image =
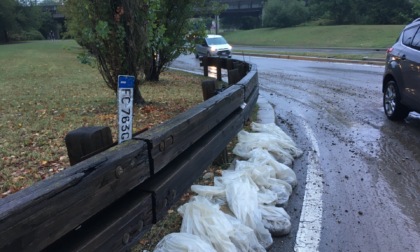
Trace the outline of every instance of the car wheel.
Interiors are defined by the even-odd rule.
[[[199,56],[196,52],[195,57],[197,60],[199,57]]]
[[[391,120],[395,121],[400,120],[402,120],[407,117],[410,111],[403,105],[400,102],[400,97],[397,85],[395,81],[391,80],[386,83],[385,90],[383,96],[383,105],[386,116]]]

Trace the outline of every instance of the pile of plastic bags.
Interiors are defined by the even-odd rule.
[[[238,135],[238,142],[232,152],[239,158],[228,169],[222,172],[222,176],[214,177],[214,186],[192,185],[191,190],[197,194],[187,203],[178,208],[178,212],[182,215],[183,219],[180,232],[167,235],[159,242],[154,251],[158,252],[171,251],[256,251],[264,251],[272,245],[273,241],[272,236],[280,236],[288,234],[291,228],[290,217],[282,207],[287,203],[294,187],[297,183],[295,172],[289,167],[295,158],[301,156],[302,152],[288,135],[275,124],[265,124],[251,123],[252,133],[242,130]]]

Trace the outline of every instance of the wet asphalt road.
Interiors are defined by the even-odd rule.
[[[327,55],[365,55],[363,56],[379,59],[385,58],[386,48],[372,48],[368,49],[360,48],[303,48],[295,47],[297,48],[285,47],[281,47],[259,46],[248,46],[234,45],[234,53],[238,55],[242,54],[242,52],[255,51],[265,53],[273,52],[282,53],[291,53],[289,54],[298,53],[321,53]]]
[[[305,61],[241,56],[241,58],[256,64],[258,68],[261,93],[274,107],[278,125],[291,135],[304,151],[304,155],[295,162],[293,167],[297,175],[299,183],[286,209],[291,216],[293,225],[291,235],[276,239],[271,251],[420,251],[420,114],[411,114],[405,122],[395,123],[387,120],[382,109],[381,77],[383,70],[382,66]],[[177,68],[200,71],[199,62],[191,55],[181,57],[172,65]]]

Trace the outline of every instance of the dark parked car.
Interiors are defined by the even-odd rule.
[[[420,112],[420,29],[420,18],[415,20],[404,28],[396,42],[392,47],[387,50],[385,70],[383,78],[383,85],[382,89],[383,93],[383,105],[386,116],[391,120],[402,120],[407,117],[411,111]]]

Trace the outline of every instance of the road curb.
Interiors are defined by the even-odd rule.
[[[264,124],[275,123],[275,115],[274,110],[272,106],[265,97],[260,94],[259,95],[257,102],[258,107],[257,118],[257,122],[260,123]]]
[[[264,54],[252,53],[248,53],[244,51],[244,52],[239,53],[239,55],[241,54],[246,56],[265,57],[273,58],[288,59],[301,60],[316,61],[327,62],[348,63],[359,64],[380,65],[384,65],[386,60],[382,59],[376,59],[372,58],[372,59],[367,58],[364,60],[352,60],[348,59],[326,58],[318,57],[300,56],[292,55],[270,54]]]

